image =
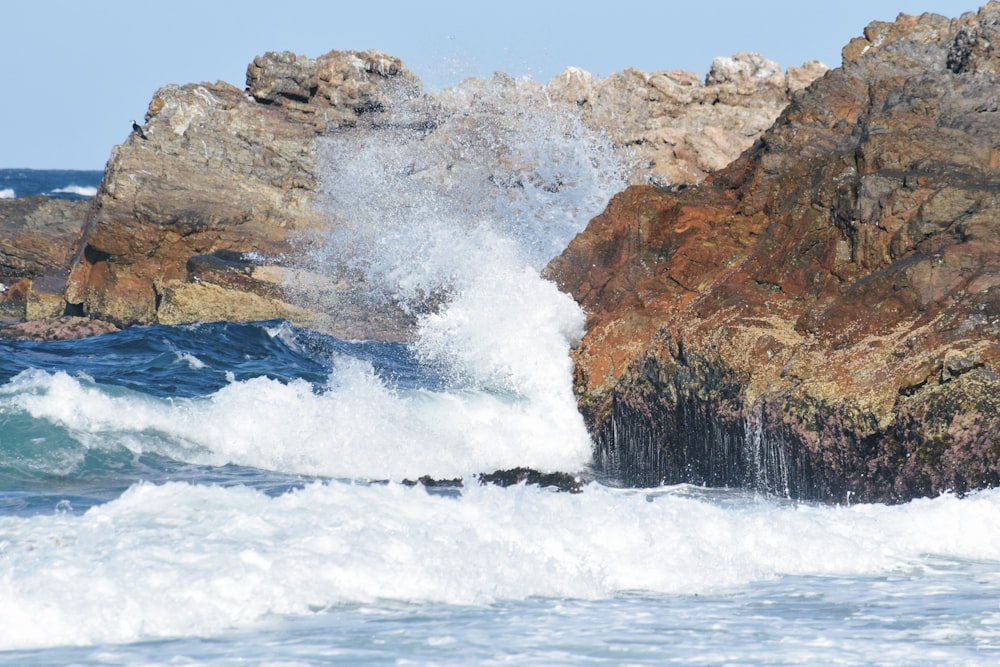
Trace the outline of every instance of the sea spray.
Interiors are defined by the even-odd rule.
[[[624,167],[605,138],[586,128],[569,109],[548,105],[535,88],[499,77],[488,82],[472,81],[433,97],[402,103],[376,125],[342,129],[316,142],[322,206],[332,223],[324,239],[311,249],[311,267],[325,273],[346,269],[365,279],[369,298],[397,300],[410,310],[425,311],[430,297],[469,289],[469,282],[504,268],[528,266],[539,272],[625,184]]]
[[[398,388],[374,371],[370,362],[347,357],[334,362],[327,385],[318,387],[304,380],[282,381],[261,377],[234,382],[205,397],[160,398],[123,388],[98,386],[87,378],[73,377],[64,372],[26,371],[4,386],[0,399],[0,423],[20,424],[32,438],[0,458],[0,465],[47,474],[80,474],[87,452],[128,452],[155,455],[202,466],[241,465],[290,474],[357,479],[414,479],[421,476],[450,477],[523,465],[544,470],[579,470],[588,462],[589,448],[567,428],[573,424],[563,402],[490,392],[474,388],[446,391]]]
[[[415,319],[413,350],[420,361],[449,379],[452,388],[509,397],[527,421],[537,420],[537,432],[517,428],[522,453],[499,462],[506,466],[525,465],[545,450],[546,466],[578,468],[590,459],[590,442],[572,396],[568,349],[582,337],[584,316],[571,298],[540,277],[540,271],[625,184],[625,168],[605,138],[585,127],[571,110],[548,104],[538,85],[498,76],[488,81],[471,81],[442,93],[400,103],[374,124],[342,129],[316,141],[321,200],[331,224],[322,239],[311,238],[305,263],[312,272],[354,284],[354,298],[377,308],[391,303]]]

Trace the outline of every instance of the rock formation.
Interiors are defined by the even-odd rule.
[[[74,245],[91,204],[85,201],[71,201],[40,196],[31,196],[12,199],[0,199],[0,310],[0,318],[8,320],[32,320],[62,315],[65,308],[63,296]]]
[[[633,165],[631,179],[633,183],[653,182],[663,185],[690,185],[698,182],[711,172],[725,167],[760,135],[786,106],[792,94],[804,88],[826,71],[827,67],[816,60],[783,72],[777,64],[756,54],[743,52],[731,57],[717,57],[703,80],[693,73],[677,70],[646,73],[631,68],[598,81],[585,71],[569,68],[546,84],[546,92],[551,99],[574,104],[580,108],[585,124],[608,133],[612,141]]]
[[[448,122],[469,123],[468,104],[486,91],[580,111],[585,122],[608,133],[620,151],[634,161],[633,181],[691,183],[739,155],[778,114],[793,92],[824,69],[816,64],[782,73],[775,64],[748,53],[714,62],[706,84],[691,74],[672,72],[646,74],[632,70],[598,81],[584,72],[569,69],[546,86],[499,76],[488,82],[470,80],[452,90],[421,96],[419,82],[398,59],[379,52],[331,52],[314,60],[289,53],[266,53],[248,66],[246,91],[224,83],[167,86],[154,94],[143,126],[113,150],[65,290],[65,311],[118,324],[285,318],[347,337],[398,339],[406,336],[413,317],[389,302],[376,308],[357,296],[356,275],[322,276],[297,262],[331,222],[317,210],[317,139],[360,125],[374,132],[404,124],[432,135],[427,145],[447,146]]]
[[[380,96],[395,85],[414,86],[416,81],[397,60],[377,53],[333,52],[316,60],[274,53],[256,59],[248,69],[248,89],[244,91],[224,83],[168,86],[158,91],[151,102],[142,135],[135,132],[111,154],[66,292],[66,302],[79,313],[123,325],[135,323],[173,323],[201,320],[245,320],[287,317],[304,324],[323,323],[326,313],[313,313],[289,303],[284,290],[288,273],[285,262],[299,233],[323,222],[313,205],[315,184],[311,144],[318,133],[341,127],[378,108]],[[346,307],[338,310],[337,332],[351,336],[359,319],[372,328],[371,319]]]
[[[748,486],[793,496],[838,501],[897,501],[951,490],[959,493],[1000,484],[1000,108],[996,89],[1000,76],[1000,3],[955,19],[926,15],[873,24],[843,49],[844,64],[795,96],[776,122],[742,157],[695,188],[632,187],[615,199],[547,270],[589,313],[586,337],[574,353],[577,393],[597,444],[596,460],[603,473],[628,484],[695,483]]]

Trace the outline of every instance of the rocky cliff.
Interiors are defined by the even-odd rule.
[[[955,19],[926,15],[873,24],[843,49],[844,64],[798,94],[773,125],[739,159],[695,188],[633,187],[617,197],[547,270],[582,304],[589,316],[586,336],[574,355],[577,393],[597,443],[597,463],[608,476],[632,485],[689,482],[746,486],[801,497],[840,501],[899,501],[918,496],[996,486],[1000,481],[1000,110],[996,89],[1000,80],[1000,4]]]
[[[429,135],[427,144],[447,148],[449,127],[483,121],[469,110],[487,95],[502,96],[508,108],[523,101],[557,107],[578,115],[595,131],[605,132],[632,169],[633,182],[692,183],[738,155],[773,121],[793,93],[825,69],[815,63],[783,73],[774,63],[749,53],[716,60],[705,82],[683,72],[644,73],[632,70],[600,81],[580,70],[568,70],[546,86],[499,75],[490,81],[471,80],[443,93],[422,94],[419,80],[397,59],[378,52],[332,52],[315,59],[284,53],[268,53],[249,64],[245,91],[221,82],[167,86],[154,94],[143,126],[114,149],[74,258],[65,293],[65,311],[119,324],[283,318],[345,336],[387,339],[405,338],[413,316],[393,303],[374,303],[358,297],[357,274],[321,272],[298,261],[331,224],[331,216],[317,207],[320,140],[351,128],[380,133],[404,125]],[[446,178],[449,158],[443,155],[441,172]],[[504,114],[499,104],[488,113]],[[489,174],[498,184],[507,177]]]

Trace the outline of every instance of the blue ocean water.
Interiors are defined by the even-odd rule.
[[[458,231],[431,206],[451,253],[424,252],[419,274],[398,271],[405,254],[382,253],[391,263],[367,267],[384,286],[407,298],[444,274],[451,296],[446,308],[424,316],[410,345],[341,340],[279,321],[138,327],[89,339],[65,342],[0,341],[0,665],[468,665],[707,665],[993,665],[1000,659],[1000,491],[914,501],[903,506],[810,504],[727,489],[694,488],[622,489],[591,482],[577,495],[527,485],[480,486],[476,473],[521,465],[588,475],[589,442],[573,403],[567,349],[580,334],[583,317],[568,298],[517,261],[519,246],[543,257],[534,232],[508,246],[504,228],[489,221]],[[423,475],[464,480],[461,487],[436,488],[406,483]],[[421,229],[394,229],[410,248]],[[331,175],[331,193],[342,178],[357,188],[358,174]],[[474,255],[486,237],[490,256]]]
[[[28,169],[0,169],[0,199],[10,199],[23,196],[40,195],[61,199],[78,200],[91,198],[95,195],[103,175],[103,171],[87,170],[50,170]]]

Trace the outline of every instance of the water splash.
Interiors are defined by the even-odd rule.
[[[540,87],[498,75],[489,81],[471,80],[458,87],[398,104],[378,124],[342,130],[317,142],[322,206],[334,221],[325,239],[311,251],[311,267],[327,274],[340,270],[365,279],[370,298],[395,300],[411,311],[424,312],[430,303],[466,290],[492,272],[501,280],[504,269],[528,267],[537,272],[568,243],[625,183],[624,167],[607,140],[588,129],[568,107],[548,104]]]
[[[565,451],[564,465],[577,467],[590,459],[591,444],[572,393],[572,368],[567,352],[583,336],[584,314],[570,297],[539,276],[542,269],[626,184],[626,168],[606,137],[586,128],[572,108],[548,103],[541,85],[500,75],[488,81],[470,80],[455,88],[398,102],[366,125],[342,129],[318,140],[314,148],[318,165],[320,206],[331,222],[327,231],[303,244],[306,268],[332,282],[350,285],[351,300],[372,310],[396,308],[412,321],[412,348],[419,361],[447,379],[453,391],[481,391],[506,396],[522,406],[525,421],[539,424],[535,437],[517,428],[523,451]],[[508,463],[520,466],[515,455]]]
[[[569,107],[550,104],[539,85],[498,75],[489,81],[471,80],[459,87],[397,104],[373,124],[342,130],[318,140],[315,150],[319,164],[321,205],[332,223],[321,238],[312,240],[306,264],[312,272],[355,285],[353,299],[366,301],[374,309],[391,304],[415,319],[413,348],[422,362],[437,367],[457,385],[514,394],[545,407],[556,419],[571,422],[570,437],[587,439],[572,396],[568,348],[582,337],[584,316],[573,301],[538,273],[626,184],[625,169],[606,138],[585,127]]]

